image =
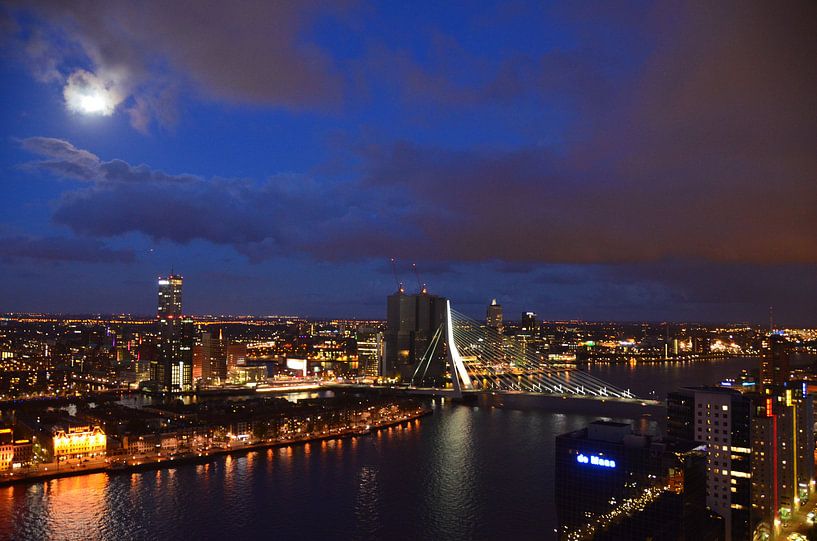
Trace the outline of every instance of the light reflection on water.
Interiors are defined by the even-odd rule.
[[[553,444],[555,435],[583,427],[593,416],[493,409],[454,405],[436,405],[434,415],[398,428],[380,431],[371,436],[259,451],[242,456],[217,457],[204,464],[181,465],[175,469],[111,475],[98,474],[53,480],[32,485],[0,488],[0,539],[169,539],[383,539],[492,539],[497,538],[550,539],[555,526],[553,484]],[[667,365],[595,367],[590,371],[619,385],[651,387],[663,394],[680,385],[714,382],[754,363],[731,361],[726,365]]]

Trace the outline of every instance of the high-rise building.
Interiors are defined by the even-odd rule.
[[[160,277],[158,281],[158,304],[157,317],[159,325],[159,338],[157,358],[151,362],[150,371],[152,385],[158,390],[164,392],[188,391],[192,389],[192,366],[193,324],[192,319],[184,317],[182,311],[182,293],[183,277],[172,274],[167,277]]]
[[[227,377],[227,355],[222,333],[219,330],[219,335],[215,336],[209,332],[202,333],[200,341],[202,366],[201,364],[201,376],[202,380],[208,383],[219,382],[225,382]]]
[[[388,378],[398,378],[405,382],[411,380],[419,362],[421,361],[437,331],[442,329],[442,325],[445,319],[447,299],[423,291],[419,294],[411,295],[400,289],[387,298],[387,330],[385,334],[385,340],[381,375]],[[445,371],[446,354],[443,347],[435,348],[435,358],[430,361],[425,374],[427,378],[441,378]]]
[[[813,397],[807,393],[807,385],[790,381],[785,386],[769,387],[762,394],[741,386],[740,390],[720,387],[685,388],[668,395],[668,435],[685,440],[691,438],[707,446],[707,506],[725,518],[727,539],[774,539],[780,532],[781,523],[799,509],[800,505],[814,495],[814,470]]]
[[[527,337],[535,337],[538,333],[538,326],[537,317],[535,312],[527,311],[522,314],[520,325],[520,334]]]
[[[772,334],[769,338],[769,349],[761,359],[759,378],[759,389],[761,393],[771,393],[774,387],[784,385],[789,380],[789,363],[787,347],[785,337],[779,334]]]
[[[786,520],[814,495],[814,476],[813,397],[807,393],[807,387],[805,383],[796,384],[792,383],[788,388],[780,387],[773,391],[767,387],[764,395],[757,395],[752,424],[752,505],[754,517],[754,530],[758,539],[767,534],[774,539],[780,532],[781,522]]]
[[[703,388],[695,391],[695,429],[696,441],[707,444],[707,506],[725,519],[726,539],[751,539],[751,427],[752,401],[750,397],[732,389]]]
[[[374,378],[380,376],[380,363],[382,344],[382,333],[371,327],[361,327],[357,329],[357,350],[359,362],[363,375]]]
[[[648,434],[634,432],[630,424],[596,420],[585,428],[558,436],[556,440],[556,504],[559,539],[573,541],[584,539],[608,540],[637,539],[686,540],[694,539],[699,541],[721,539],[722,520],[706,511],[705,453],[695,442],[665,441]]]
[[[496,299],[493,299],[491,303],[488,305],[486,313],[486,322],[487,326],[501,332],[503,331],[503,315],[502,306],[498,304]]]

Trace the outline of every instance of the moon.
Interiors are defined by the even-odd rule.
[[[82,96],[79,101],[79,109],[86,114],[104,114],[110,107],[104,95],[100,93],[91,94]]]
[[[76,70],[68,79],[63,91],[66,107],[70,111],[84,115],[103,116],[111,116],[123,99],[123,95],[118,88],[114,79],[109,77],[105,77],[83,70]]]

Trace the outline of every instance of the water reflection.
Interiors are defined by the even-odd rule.
[[[553,514],[554,436],[582,427],[594,417],[580,415],[467,407],[439,401],[432,416],[366,437],[283,447],[229,457],[214,457],[207,463],[178,465],[176,469],[112,475],[100,474],[56,480],[31,485],[0,488],[0,539],[279,539],[345,538],[380,539],[548,538],[556,524]],[[691,381],[715,381],[752,363],[734,362],[707,368],[705,364],[639,366],[634,372],[629,366],[591,367],[591,371],[620,386],[648,385],[663,395],[670,389]]]

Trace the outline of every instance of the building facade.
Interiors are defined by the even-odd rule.
[[[493,299],[491,303],[488,306],[486,312],[486,325],[501,333],[503,330],[503,313],[502,306],[498,304],[496,299]]]
[[[668,435],[688,439],[691,427],[694,441],[705,444],[707,451],[707,506],[724,518],[726,539],[775,539],[781,532],[781,525],[814,495],[814,428],[813,399],[804,383],[790,381],[781,386],[766,385],[762,393],[752,390],[717,387],[686,388],[668,395]]]
[[[424,292],[417,294],[405,294],[402,289],[387,297],[387,329],[385,333],[383,361],[380,374],[387,378],[395,378],[405,382],[411,380],[418,364],[423,358],[436,333],[443,330],[445,320],[447,299]],[[444,347],[439,347],[429,365],[429,370],[425,372],[428,378],[437,379],[442,378],[446,369],[446,353]]]
[[[193,339],[193,324],[192,319],[184,317],[182,311],[182,293],[183,277],[171,274],[167,277],[160,277],[158,281],[158,303],[157,318],[159,326],[159,338],[157,356],[150,364],[150,376],[153,387],[162,392],[192,391],[192,375],[193,361],[192,357]]]
[[[652,539],[710,541],[722,538],[722,522],[706,510],[705,454],[701,448],[690,442],[673,442],[660,440],[649,435],[633,432],[630,424],[596,420],[583,429],[558,436],[556,442],[556,500],[559,539],[573,541],[589,539],[606,540]]]

